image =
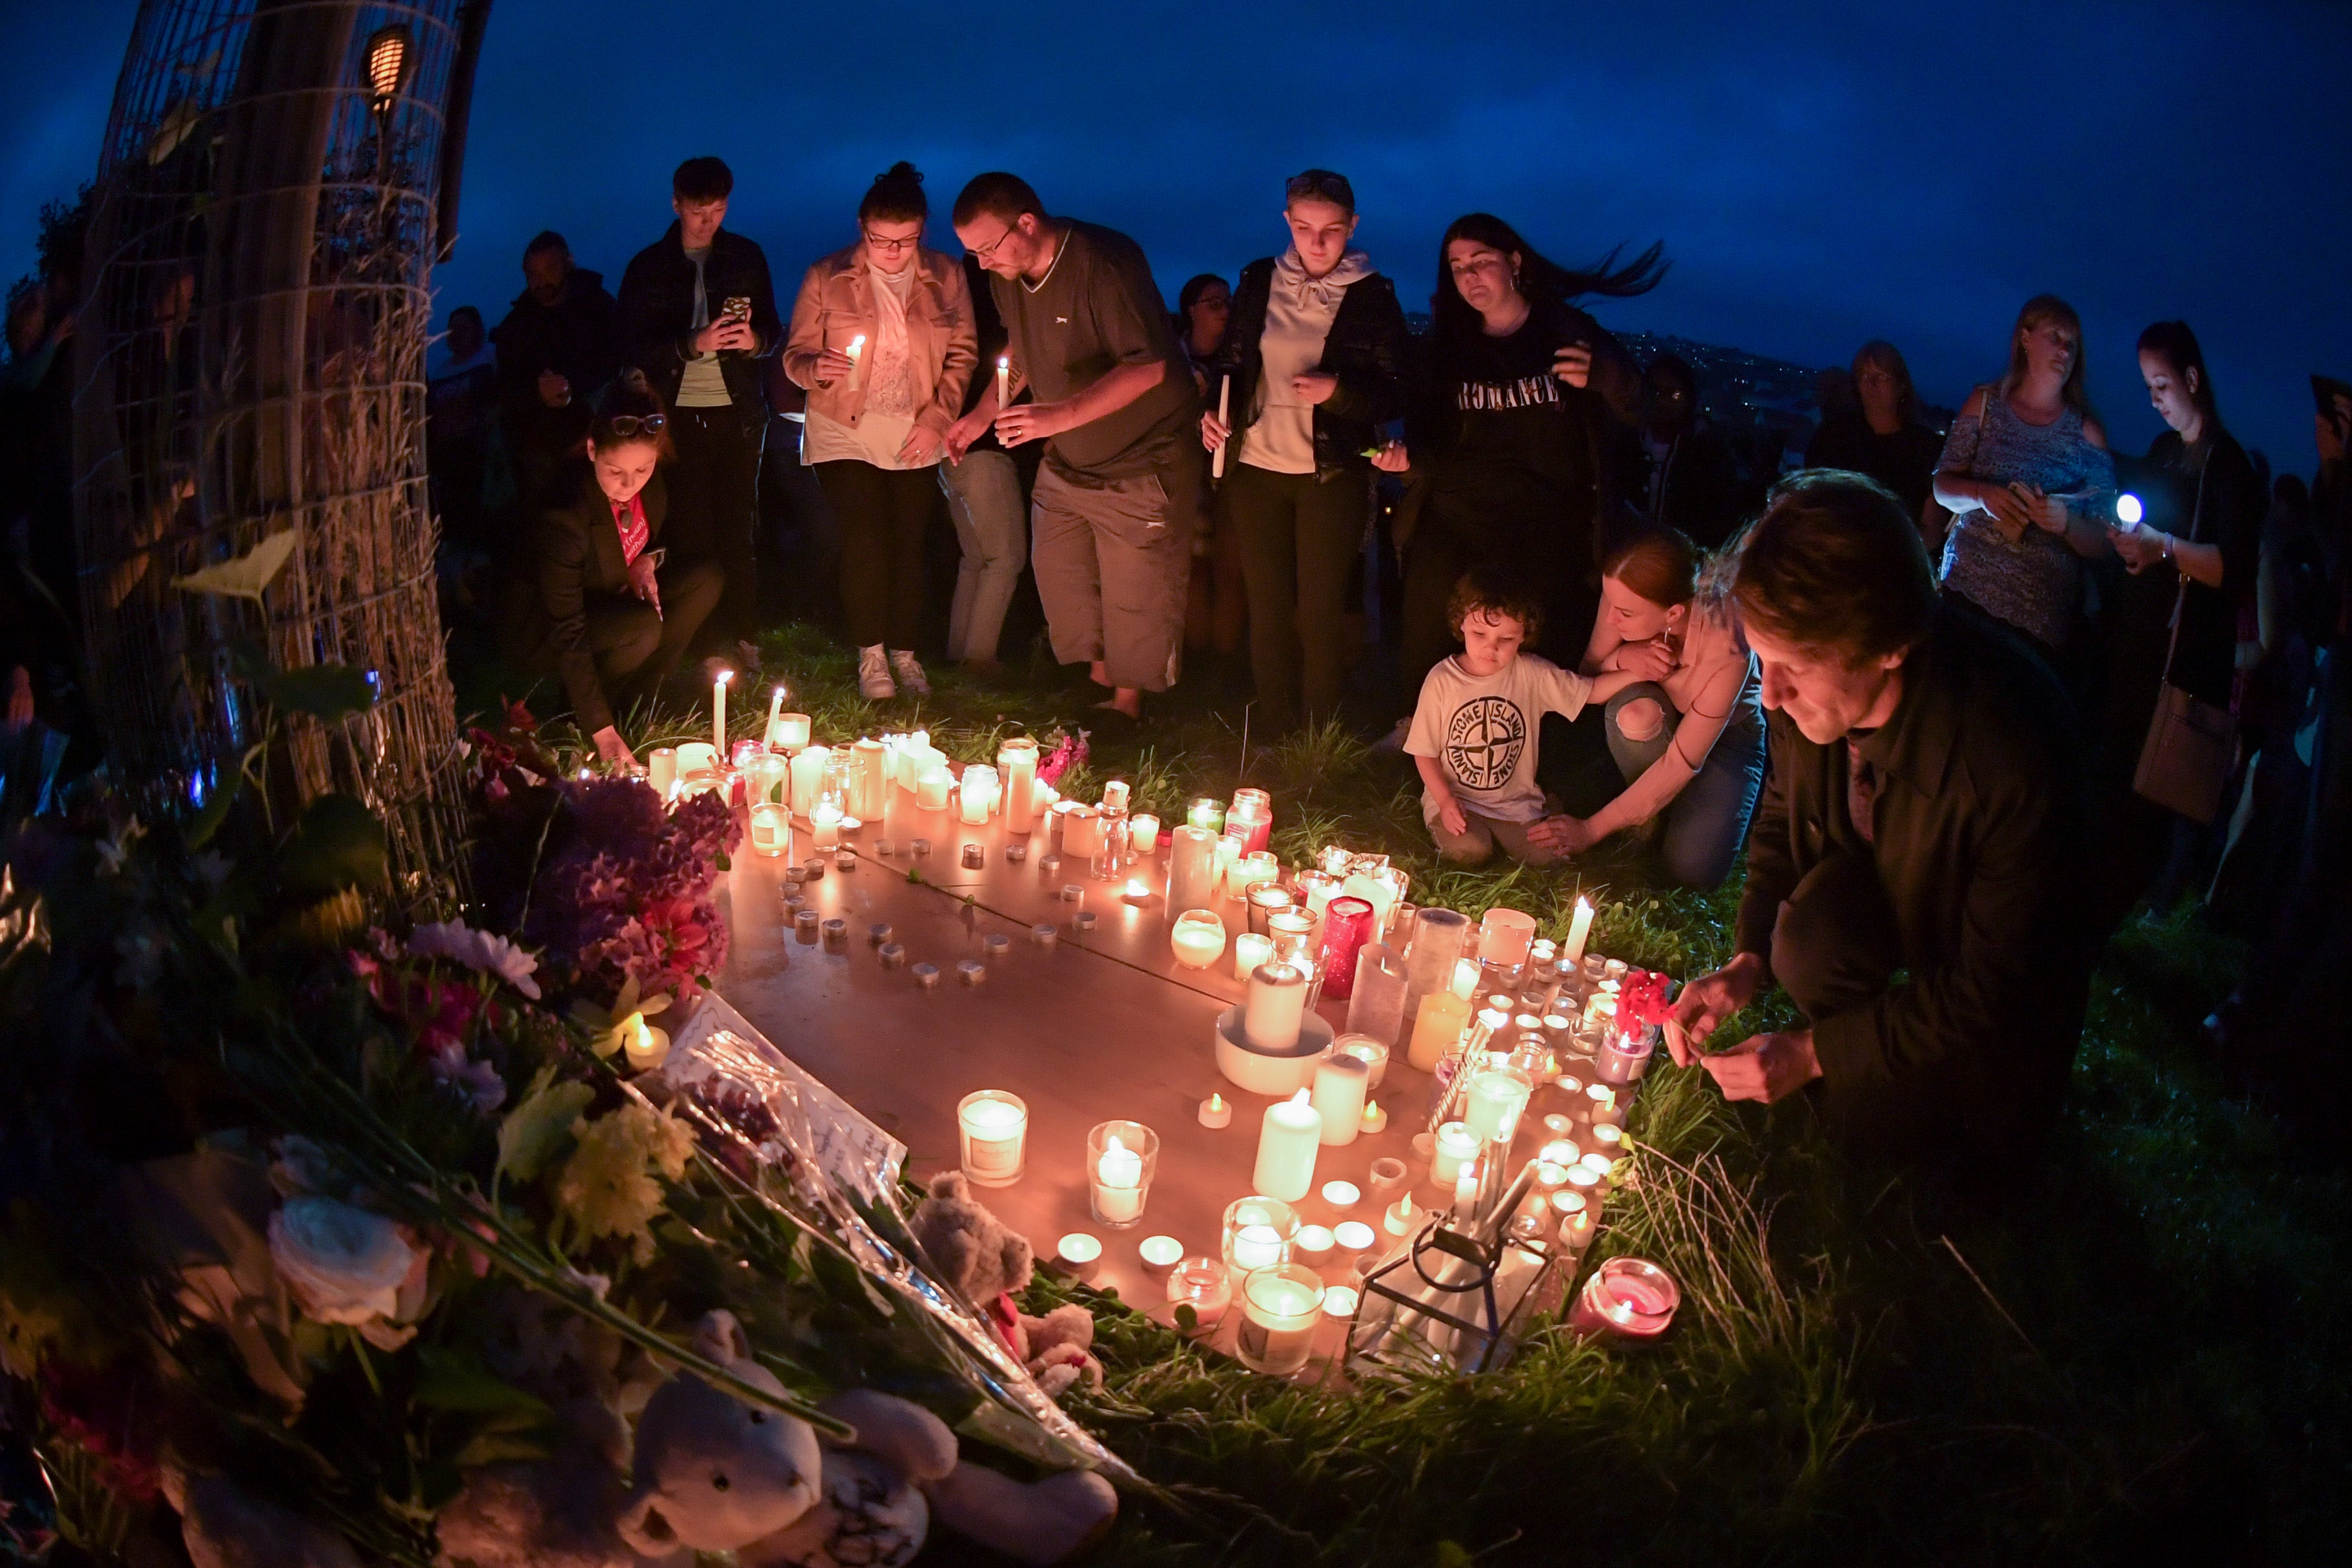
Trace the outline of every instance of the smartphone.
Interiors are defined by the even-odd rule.
[[[722,317],[747,321],[751,311],[751,302],[748,297],[729,297],[723,303]]]

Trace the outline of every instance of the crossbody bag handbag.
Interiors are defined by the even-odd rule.
[[[2135,773],[2134,788],[2138,795],[2201,826],[2214,820],[2233,761],[2236,717],[2231,709],[2205,702],[2173,682],[2172,672],[2190,580],[2175,553],[2175,565],[2179,580],[2156,706]],[[2189,539],[2197,543],[2206,478],[2213,461],[2210,453],[2200,474]]]

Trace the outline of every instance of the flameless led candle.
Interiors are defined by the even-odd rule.
[[[713,691],[713,747],[719,755],[724,756],[728,751],[726,710],[726,696],[728,684],[731,681],[733,671],[721,669],[715,677]]]
[[[1228,1268],[1239,1273],[1286,1262],[1300,1225],[1295,1211],[1285,1202],[1262,1194],[1255,1194],[1229,1204],[1223,1220],[1223,1256]]]
[[[1419,1222],[1419,1212],[1413,1203],[1411,1194],[1407,1192],[1400,1194],[1395,1204],[1384,1213],[1382,1224],[1385,1230],[1391,1235],[1402,1236]]]
[[[1367,1100],[1360,1118],[1359,1131],[1365,1135],[1376,1135],[1385,1130],[1389,1121],[1388,1113],[1376,1102]]]
[[[1465,1105],[1464,1121],[1471,1136],[1482,1142],[1507,1141],[1515,1132],[1517,1121],[1532,1093],[1533,1084],[1524,1074],[1508,1068],[1484,1069],[1472,1074],[1468,1081]]]
[[[1171,944],[1177,961],[1189,968],[1204,969],[1215,963],[1224,951],[1228,934],[1221,918],[1213,910],[1192,909],[1179,914],[1171,928]]]
[[[1233,942],[1235,963],[1235,980],[1247,983],[1256,970],[1272,961],[1274,950],[1271,938],[1244,931],[1233,936]]]
[[[678,777],[677,751],[669,746],[653,749],[649,756],[648,781],[650,786],[666,803]]]
[[[1267,961],[1250,973],[1243,1022],[1247,1043],[1263,1052],[1287,1052],[1297,1046],[1307,1001],[1306,974],[1294,965]]]
[[[1244,1364],[1262,1373],[1285,1376],[1306,1365],[1320,1318],[1323,1290],[1319,1278],[1303,1265],[1288,1264],[1255,1271],[1244,1280],[1242,1292],[1244,1320],[1234,1352]]]
[[[1576,902],[1568,938],[1561,950],[1561,964],[1565,967],[1579,965],[1582,961],[1593,915],[1593,908],[1587,899],[1580,897]]]
[[[1311,1188],[1317,1151],[1322,1131],[1322,1119],[1310,1102],[1310,1091],[1302,1088],[1291,1100],[1275,1101],[1265,1113],[1252,1185],[1257,1191],[1289,1203],[1303,1198]]]
[[[1215,901],[1215,870],[1216,836],[1204,827],[1190,825],[1173,829],[1169,859],[1168,908],[1171,912],[1210,909]]]
[[[1114,1228],[1124,1228],[1137,1222],[1143,1212],[1159,1150],[1159,1137],[1151,1129],[1133,1121],[1111,1120],[1091,1129],[1087,1141],[1091,1212],[1097,1220]]]
[[[1450,1190],[1459,1178],[1466,1165],[1476,1158],[1480,1145],[1463,1121],[1444,1122],[1436,1131],[1432,1164],[1432,1180],[1437,1185]]]
[[[1605,1114],[1612,1121],[1618,1118],[1615,1091],[1609,1084],[1595,1082],[1585,1087],[1583,1103],[1576,1108],[1584,1111],[1583,1121],[1598,1123]]]
[[[916,791],[918,808],[928,811],[940,811],[947,808],[953,777],[943,764],[926,767],[917,777]]]
[[[1133,855],[1139,858],[1149,857],[1156,854],[1160,823],[1156,816],[1150,814],[1139,814],[1130,818],[1129,830]]]
[[[1433,992],[1423,998],[1407,1056],[1409,1065],[1421,1072],[1433,1072],[1459,1039],[1470,1016],[1470,1002],[1449,990]]]
[[[984,1186],[1005,1186],[1018,1181],[1023,1172],[1027,1116],[1025,1103],[1019,1096],[999,1090],[979,1090],[966,1096],[959,1102],[960,1166],[973,1184]]]
[[[1360,1058],[1334,1051],[1317,1063],[1311,1092],[1312,1103],[1320,1119],[1319,1142],[1325,1146],[1340,1146],[1352,1143],[1358,1135],[1368,1086],[1369,1068]]]
[[[781,805],[764,802],[752,806],[750,816],[749,834],[754,852],[766,858],[779,858],[791,853],[789,809]]]
[[[1557,1223],[1561,1242],[1573,1249],[1580,1249],[1590,1243],[1596,1227],[1596,1221],[1589,1199],[1580,1192],[1564,1188],[1551,1194],[1548,1202]]]
[[[670,1045],[670,1037],[667,1032],[648,1026],[641,1012],[632,1014],[623,1030],[623,1042],[626,1062],[633,1072],[649,1070],[662,1065]]]
[[[1223,1100],[1221,1093],[1213,1090],[1212,1096],[1199,1104],[1197,1118],[1202,1126],[1214,1130],[1220,1130],[1229,1126],[1232,1116],[1232,1104]]]

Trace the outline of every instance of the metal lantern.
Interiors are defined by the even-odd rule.
[[[1346,1364],[1351,1373],[1396,1378],[1486,1372],[1499,1369],[1508,1359],[1520,1329],[1543,1300],[1557,1293],[1557,1249],[1534,1225],[1507,1224],[1490,1239],[1443,1218],[1432,1218],[1400,1253],[1368,1274],[1348,1336]]]

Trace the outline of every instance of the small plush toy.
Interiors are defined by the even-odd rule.
[[[1083,1378],[1097,1391],[1102,1385],[1102,1368],[1091,1352],[1094,1321],[1083,1306],[1070,1302],[1039,1318],[1020,1313],[1013,1297],[1032,1281],[1034,1254],[1029,1240],[1008,1228],[971,1195],[968,1178],[959,1170],[936,1176],[910,1220],[914,1233],[928,1257],[969,1300],[982,1309],[1005,1344],[1029,1369],[1047,1395],[1056,1397]]]
[[[464,1563],[475,1568],[635,1568],[636,1558],[614,1527],[625,1498],[630,1433],[620,1416],[601,1402],[581,1398],[557,1407],[565,1437],[553,1452],[541,1459],[481,1467],[466,1472],[462,1489],[436,1516],[441,1563],[446,1568]]]
[[[636,1427],[633,1487],[618,1521],[620,1537],[643,1557],[665,1558],[687,1549],[700,1552],[733,1552],[798,1522],[819,1501],[822,1459],[814,1430],[806,1421],[742,1401],[691,1373],[682,1373],[666,1382],[649,1400]],[[746,1382],[782,1395],[782,1383],[751,1358],[741,1327],[731,1313],[715,1310],[698,1324],[695,1350]]]

